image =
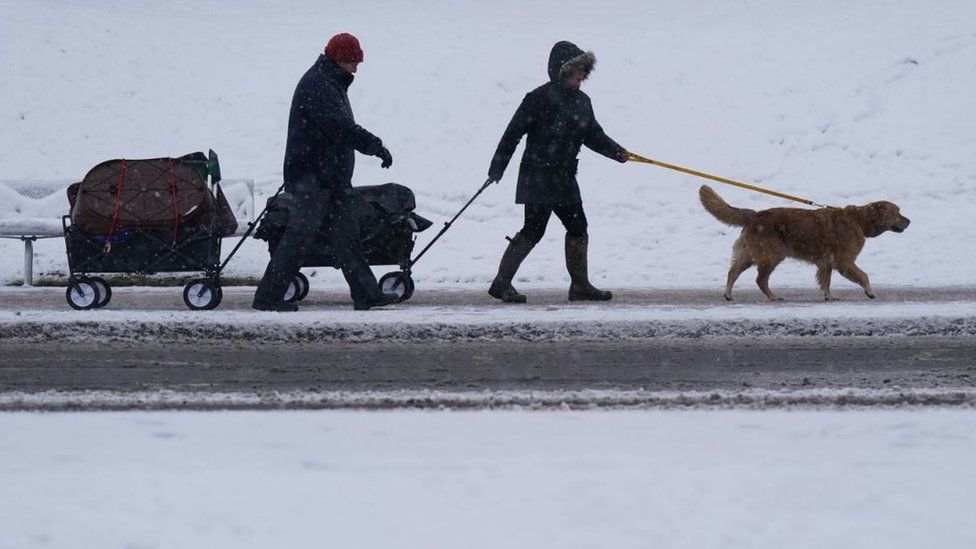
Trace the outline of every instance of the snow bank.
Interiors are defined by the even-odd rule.
[[[569,39],[595,51],[600,63],[585,88],[607,133],[637,153],[836,205],[886,199],[898,202],[914,224],[902,235],[887,234],[868,243],[860,263],[876,284],[915,285],[971,284],[976,279],[974,210],[976,206],[976,154],[971,113],[976,111],[976,36],[971,25],[976,9],[972,2],[718,2],[665,3],[603,2],[386,2],[368,5],[276,1],[226,2],[212,0],[131,5],[103,0],[52,3],[7,0],[0,24],[0,124],[0,179],[77,179],[102,159],[177,154],[211,147],[220,153],[225,176],[255,178],[259,205],[280,183],[287,114],[293,87],[332,33],[348,31],[359,35],[367,55],[350,93],[360,122],[383,138],[396,157],[393,170],[380,170],[376,159],[360,158],[358,184],[398,181],[417,191],[419,212],[436,221],[448,219],[481,184],[498,138],[524,93],[544,81],[547,51],[556,40]],[[584,151],[579,174],[591,229],[593,279],[611,287],[720,286],[734,234],[700,209],[695,192],[701,180],[644,165],[620,165]],[[520,227],[521,210],[512,203],[517,157],[500,186],[487,191],[416,269],[417,284],[426,287],[486,286],[509,236]],[[524,265],[519,281],[549,287],[566,284],[560,229],[554,221],[548,236]],[[58,217],[67,207],[60,192],[37,201],[0,187],[0,217]],[[62,241],[37,242],[37,273],[63,273],[67,268]],[[267,260],[263,243],[252,241],[230,267],[230,275],[259,275]],[[776,199],[722,186],[718,191],[733,204],[754,208],[789,205]],[[0,242],[0,282],[20,277],[19,242]],[[780,285],[812,285],[813,269],[795,264],[782,266],[772,281]],[[334,287],[344,285],[338,274],[326,269],[322,276]]]
[[[31,392],[8,391],[0,394],[0,410],[6,411],[215,410],[353,409],[390,410],[416,409],[461,410],[484,409],[568,410],[604,409],[680,409],[697,408],[720,409],[842,409],[874,407],[902,409],[915,406],[937,406],[976,407],[976,389],[971,387],[941,388],[896,387],[888,389],[847,388],[841,389],[778,390],[756,389],[693,391],[670,391],[595,389],[577,390],[509,390],[453,391],[418,389],[356,391],[301,391],[227,392],[163,390],[150,391],[74,390]]]
[[[965,302],[915,303],[830,304],[830,308],[805,305],[778,306],[746,305],[706,307],[572,305],[561,307],[492,308],[424,306],[404,306],[381,311],[322,310],[257,315],[250,311],[143,311],[121,310],[73,311],[0,311],[0,340],[135,341],[189,342],[216,341],[300,342],[307,341],[419,341],[496,340],[543,341],[573,339],[698,338],[732,336],[765,337],[790,337],[947,336],[976,336],[976,317],[972,314],[974,302]]]

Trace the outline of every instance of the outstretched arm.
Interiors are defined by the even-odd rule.
[[[626,162],[626,150],[612,139],[608,137],[594,115],[592,118],[593,122],[588,131],[584,139],[584,145],[594,151],[609,158],[622,162]]]
[[[348,144],[362,154],[373,156],[381,154],[384,149],[382,140],[353,121],[352,117],[346,116],[338,105],[329,105],[327,112],[331,113],[329,124],[334,130],[335,139],[340,142]]]
[[[382,142],[379,138],[354,122],[353,118],[346,113],[346,109],[341,105],[338,99],[327,94],[317,94],[319,95],[307,98],[303,104],[313,106],[305,112],[310,118],[309,122],[336,142],[347,144],[364,155],[378,156],[384,149]]]
[[[492,159],[488,174],[490,180],[499,181],[502,177],[523,135],[527,133],[529,128],[540,116],[541,106],[537,98],[531,94],[527,94],[518,108],[503,134]]]

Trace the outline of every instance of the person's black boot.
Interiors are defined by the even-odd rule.
[[[588,280],[588,236],[578,237],[571,237],[567,235],[565,241],[565,248],[566,266],[571,278],[571,283],[567,298],[571,301],[607,301],[612,299],[612,292],[596,289]]]
[[[258,301],[254,301],[252,305],[253,309],[261,311],[278,312],[294,312],[298,311],[298,306],[296,303],[282,302],[275,302],[277,303]]]
[[[400,299],[398,295],[390,293],[382,293],[381,291],[379,297],[370,299],[354,301],[354,310],[368,310],[372,308],[379,307],[399,303]]]
[[[507,303],[524,303],[528,300],[512,286],[512,280],[521,264],[533,248],[535,244],[524,237],[518,232],[511,240],[500,261],[498,272],[488,291],[489,295]]]

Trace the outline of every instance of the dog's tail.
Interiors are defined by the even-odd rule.
[[[708,185],[702,185],[699,191],[700,200],[707,211],[721,222],[734,226],[744,226],[756,215],[756,211],[749,209],[732,207],[727,203],[714,191]]]

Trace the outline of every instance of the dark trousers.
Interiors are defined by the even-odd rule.
[[[289,283],[299,271],[305,258],[316,244],[318,233],[324,219],[328,226],[328,234],[335,251],[336,260],[349,286],[352,299],[357,302],[378,299],[380,292],[377,282],[363,253],[359,236],[359,224],[355,214],[352,190],[342,189],[333,191],[325,190],[309,193],[294,193],[294,207],[289,213],[288,225],[273,254],[253,299],[257,302],[277,303],[281,302]]]
[[[587,237],[587,220],[581,203],[561,205],[524,204],[524,226],[520,232],[523,237],[536,245],[542,239],[552,214],[555,213],[566,229],[568,237]]]

